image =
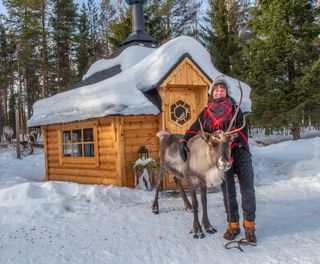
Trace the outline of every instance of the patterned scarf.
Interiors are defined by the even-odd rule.
[[[224,98],[214,99],[210,100],[207,107],[204,112],[204,127],[206,131],[208,131],[212,132],[216,130],[219,130],[226,131],[232,118],[232,108],[233,104],[231,98],[225,97]]]

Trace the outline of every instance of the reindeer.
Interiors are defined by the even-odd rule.
[[[3,129],[3,133],[4,137],[7,142],[11,142],[14,132],[12,128],[9,126],[5,126]]]
[[[231,130],[240,109],[243,94],[241,86],[239,81],[239,87],[241,94],[238,106],[226,132],[220,131],[216,131],[211,134],[204,132],[200,121],[201,133],[190,139],[187,144],[190,151],[188,157],[187,161],[183,161],[179,153],[179,140],[177,136],[164,131],[157,132],[157,135],[160,139],[160,168],[159,179],[152,207],[153,213],[158,214],[159,210],[158,198],[159,190],[166,172],[171,172],[174,176],[174,180],[184,202],[185,208],[193,211],[194,219],[192,231],[193,238],[203,238],[204,236],[198,217],[198,203],[196,195],[196,188],[199,187],[203,212],[202,217],[202,225],[205,231],[210,234],[217,232],[210,223],[207,214],[207,187],[211,187],[220,186],[223,182],[225,178],[225,171],[229,170],[231,166],[230,160],[231,150],[231,145],[233,141],[237,136],[236,132],[245,127],[245,118],[241,127],[233,130]],[[187,181],[192,201],[192,207],[181,185],[182,178]]]

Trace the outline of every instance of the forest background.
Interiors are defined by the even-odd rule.
[[[247,83],[251,86],[252,112],[249,118],[250,127],[265,129],[266,134],[289,131],[295,139],[299,139],[301,130],[307,127],[320,129],[320,1],[306,0],[255,0],[147,0],[144,7],[146,32],[158,40],[160,45],[173,38],[183,35],[191,36],[200,41],[209,52],[214,66],[223,73]],[[36,101],[73,88],[76,83],[80,81],[92,63],[101,58],[108,58],[131,32],[131,11],[123,0],[26,0],[3,0],[0,18],[0,136],[4,126],[8,125],[15,129],[15,110],[19,110],[21,118],[20,128],[27,134],[26,122],[32,114],[32,106]]]

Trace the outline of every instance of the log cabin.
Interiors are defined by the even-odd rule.
[[[160,46],[155,39],[148,35],[144,30],[143,13],[143,3],[136,1],[126,1],[133,6],[133,32],[122,43],[117,51],[107,59],[101,59],[94,63],[80,82],[72,89],[38,101],[33,105],[33,114],[28,123],[28,127],[41,127],[44,139],[46,179],[51,181],[65,181],[86,184],[97,184],[135,187],[134,174],[127,166],[139,158],[139,150],[143,145],[148,151],[148,156],[157,160],[159,156],[159,140],[155,133],[162,130],[183,134],[196,119],[198,115],[206,105],[208,98],[208,89],[214,78],[221,75],[212,64],[209,53],[199,42],[192,38],[184,36],[173,39]],[[242,82],[244,97],[241,110],[250,111],[250,102],[249,97],[250,87]],[[231,85],[231,95],[237,100],[240,93],[236,87],[237,80],[226,76]],[[167,175],[163,188],[168,189],[175,188],[172,175]]]

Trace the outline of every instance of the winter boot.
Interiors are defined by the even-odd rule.
[[[245,236],[247,241],[252,243],[256,243],[257,241],[255,233],[255,222],[253,221],[249,221],[245,219],[244,218],[243,224],[245,231]]]
[[[236,237],[240,232],[240,227],[239,222],[231,222],[227,224],[229,225],[228,226],[226,231],[223,236],[226,240],[234,240]]]

